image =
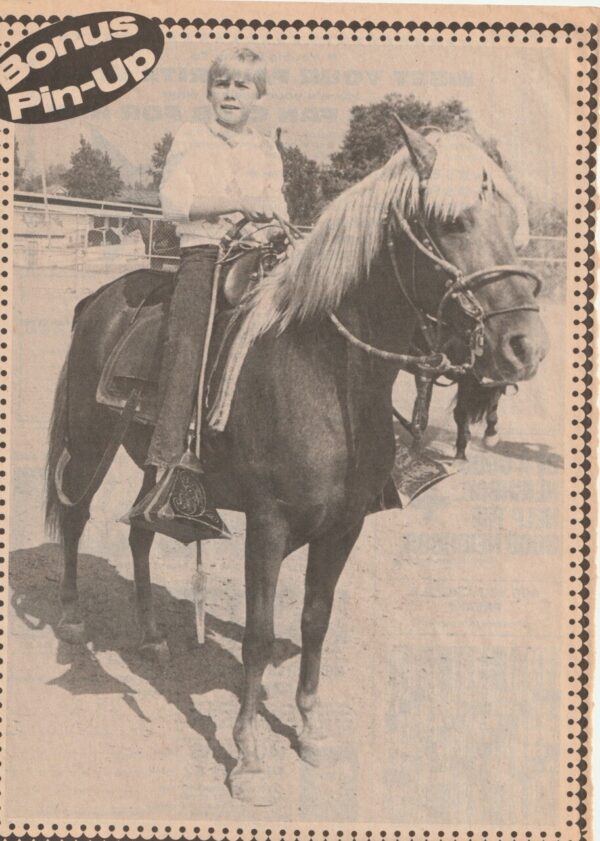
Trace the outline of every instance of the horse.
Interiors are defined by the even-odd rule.
[[[498,415],[498,407],[500,399],[507,391],[509,384],[483,384],[470,370],[442,385],[447,388],[456,385],[456,393],[453,403],[453,415],[456,427],[455,450],[454,459],[467,461],[466,451],[471,438],[470,425],[485,420],[486,424],[483,439],[484,448],[493,449],[500,439],[497,431]],[[395,411],[396,418],[403,428],[413,436],[413,445],[417,450],[422,446],[424,430],[415,429],[414,420],[410,421],[399,412]],[[418,402],[419,384],[418,375],[415,379]]]
[[[466,452],[468,444],[471,438],[470,425],[485,419],[485,427],[482,445],[491,450],[497,445],[499,438],[497,429],[498,419],[498,407],[500,399],[507,391],[509,384],[495,385],[484,385],[472,374],[467,374],[459,380],[453,414],[457,429],[456,442],[456,459],[467,460]]]
[[[433,144],[417,132],[401,124],[402,142],[388,162],[336,198],[325,210],[302,246],[250,292],[234,316],[249,338],[249,348],[240,372],[225,431],[212,435],[204,459],[204,478],[209,496],[219,508],[245,512],[246,617],[242,648],[244,676],[239,712],[233,730],[239,760],[227,780],[232,796],[251,803],[271,803],[271,785],[260,757],[256,723],[264,676],[274,640],[274,608],[278,578],[283,560],[296,549],[309,545],[301,626],[302,649],[296,700],[302,723],[296,747],[301,758],[316,766],[322,759],[325,734],[319,715],[321,654],[339,578],[374,500],[382,493],[394,461],[392,388],[400,369],[413,358],[408,353],[422,313],[435,313],[471,347],[474,373],[502,383],[532,378],[546,352],[546,333],[536,301],[538,279],[518,265],[514,243],[517,221],[515,191],[502,169],[466,134],[448,133]],[[62,541],[65,563],[59,591],[63,610],[58,635],[73,643],[85,639],[76,583],[78,544],[90,514],[89,487],[120,416],[96,401],[96,389],[107,357],[127,327],[139,299],[132,299],[128,275],[110,283],[80,309],[73,329],[71,345],[56,390],[47,466],[47,525]],[[158,651],[165,644],[153,611],[149,559],[153,533],[133,526],[130,537],[142,649]],[[144,465],[152,427],[131,423],[122,445],[144,475],[138,501],[155,483],[155,468]],[[69,456],[59,493],[54,475],[66,446]]]
[[[149,257],[151,268],[162,269],[173,266],[172,261],[178,258],[179,247],[174,224],[170,222],[156,219],[135,212],[123,222],[122,235],[130,235],[136,231],[140,233],[144,244],[145,252]]]

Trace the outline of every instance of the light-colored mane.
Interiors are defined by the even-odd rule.
[[[253,292],[245,322],[245,333],[257,337],[276,325],[283,331],[290,323],[335,310],[348,291],[368,275],[372,264],[382,248],[386,214],[390,206],[409,219],[417,210],[419,201],[419,178],[407,151],[404,147],[383,166],[337,197],[325,210],[304,243],[293,251],[289,259]],[[437,155],[423,199],[425,214],[442,220],[452,219],[496,191],[515,206],[520,200],[503,170],[464,133],[456,132],[440,135],[434,139]]]

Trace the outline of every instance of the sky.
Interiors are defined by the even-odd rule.
[[[545,204],[566,207],[569,70],[568,48],[557,45],[509,45],[356,44],[325,42],[312,44],[290,42],[254,45],[267,61],[269,94],[260,101],[253,124],[270,135],[280,125],[284,143],[298,145],[305,154],[323,164],[337,150],[347,129],[352,106],[380,101],[386,94],[401,92],[435,103],[458,97],[470,111],[480,135],[494,137],[517,179],[531,197]],[[167,131],[175,132],[181,123],[202,118],[208,114],[205,89],[206,70],[214,56],[224,48],[224,44],[169,40],[157,66],[139,86],[118,100],[92,114],[59,123],[40,126],[17,126],[20,154],[30,175],[54,163],[68,164],[70,153],[77,148],[80,134],[109,153],[127,183],[146,175],[154,143]]]

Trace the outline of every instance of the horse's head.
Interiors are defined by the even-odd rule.
[[[474,373],[483,381],[507,382],[530,379],[535,373],[547,350],[547,337],[536,300],[540,287],[540,280],[519,263],[514,239],[522,237],[528,221],[524,205],[502,170],[467,135],[460,133],[440,135],[435,142],[401,124],[404,140],[417,176],[418,196],[413,195],[411,214],[399,212],[397,219],[414,252],[414,291],[422,307],[440,322],[440,330],[463,338],[475,354]]]

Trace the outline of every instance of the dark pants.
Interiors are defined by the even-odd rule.
[[[147,458],[147,464],[163,467],[171,467],[178,463],[186,448],[187,435],[192,415],[202,362],[204,345],[209,322],[212,283],[218,251],[217,246],[203,245],[182,249],[180,265],[168,316],[167,336],[159,381],[159,414]]]

